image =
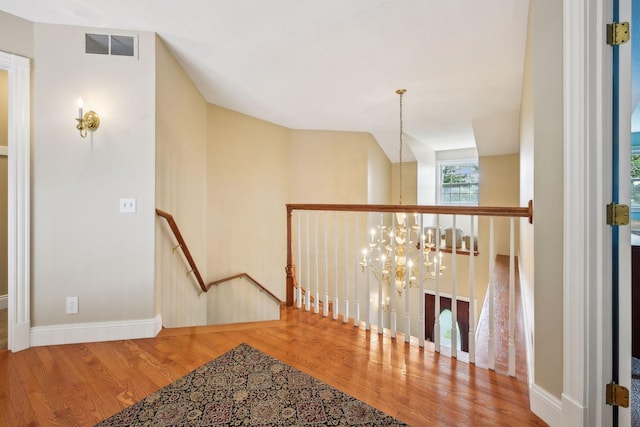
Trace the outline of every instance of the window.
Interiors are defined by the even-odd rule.
[[[441,163],[439,167],[439,204],[448,205],[478,205],[478,190],[479,174],[478,163],[475,161],[451,163]]]

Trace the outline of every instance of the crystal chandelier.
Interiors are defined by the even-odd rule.
[[[423,280],[435,278],[437,274],[442,275],[445,268],[442,264],[442,253],[435,254],[435,239],[440,238],[438,230],[434,234],[431,228],[425,236],[420,216],[414,213],[412,222],[406,213],[394,213],[392,217],[392,223],[388,228],[384,223],[384,215],[380,215],[380,223],[370,232],[371,238],[367,248],[362,250],[363,258],[360,264],[363,272],[367,269],[371,271],[377,279],[390,286],[394,286],[400,296],[405,288],[420,287],[420,276]],[[402,205],[402,195],[403,117],[402,101],[406,89],[397,89],[400,100],[400,138],[399,161],[399,204]]]

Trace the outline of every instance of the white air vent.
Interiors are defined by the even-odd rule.
[[[91,54],[113,55],[135,57],[137,48],[136,37],[132,36],[98,34],[97,34],[85,34],[85,52]]]

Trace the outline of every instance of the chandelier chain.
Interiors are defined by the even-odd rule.
[[[403,187],[403,173],[402,169],[403,159],[403,96],[407,89],[399,89],[395,92],[399,95],[399,121],[400,125],[399,130],[399,138],[400,142],[399,151],[399,204],[402,205]]]

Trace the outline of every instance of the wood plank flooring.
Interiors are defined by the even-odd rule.
[[[283,308],[281,320],[256,323],[171,329],[164,329],[156,338],[33,348],[17,353],[0,351],[0,424],[8,426],[91,426],[240,344],[244,342],[414,426],[447,426],[546,425],[529,410],[528,388],[525,382],[434,353],[429,347],[424,349],[404,343],[402,335],[395,339],[345,323],[293,308]]]

